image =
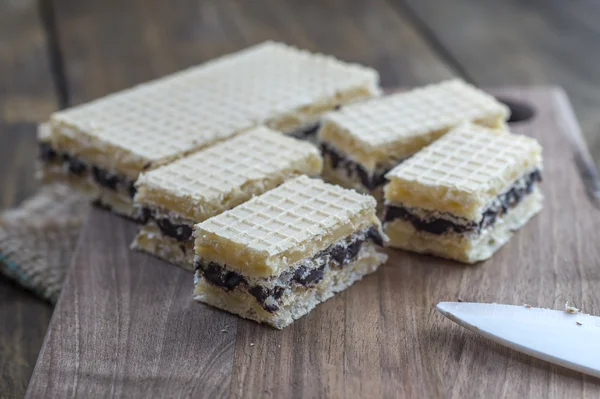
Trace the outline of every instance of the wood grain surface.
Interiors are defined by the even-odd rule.
[[[433,310],[437,301],[454,300],[493,302],[562,308],[566,300],[591,313],[600,314],[600,250],[595,232],[600,220],[600,210],[588,199],[574,160],[578,155],[579,130],[563,92],[557,88],[507,89],[493,92],[534,106],[536,113],[534,119],[511,126],[516,131],[536,137],[543,144],[545,164],[543,190],[546,198],[544,209],[489,261],[470,267],[449,261],[390,250],[390,260],[382,269],[320,306],[281,332],[191,301],[192,274],[127,248],[137,229],[132,223],[99,210],[92,213],[75,256],[74,265],[58,304],[27,393],[27,398],[82,397],[363,397],[551,397],[599,397],[600,380],[540,361],[499,346],[455,325]]]
[[[36,121],[46,118],[48,113],[56,109],[56,105],[43,27],[38,12],[37,2],[25,0],[17,3],[0,1],[0,210],[15,205],[32,193],[36,186],[33,174],[34,165],[33,160],[37,155],[35,140]],[[0,398],[19,398],[23,397],[49,322],[52,310],[50,306],[38,300],[7,280],[0,277]]]
[[[480,85],[558,83],[565,87],[573,102],[595,159],[600,160],[598,76],[600,61],[597,43],[600,9],[595,1],[582,0],[566,8],[563,0],[507,0],[503,2],[468,0],[423,1],[403,0],[312,0],[296,1],[274,0],[177,0],[168,2],[157,0],[0,0],[0,208],[15,205],[34,189],[29,157],[33,152],[34,124],[59,106],[77,104],[266,39],[279,40],[374,66],[380,71],[384,85],[417,85],[457,75]],[[0,277],[0,347],[11,349],[0,350],[0,397],[21,397],[33,365],[51,310]],[[590,157],[583,168],[592,187],[599,182],[589,171]]]

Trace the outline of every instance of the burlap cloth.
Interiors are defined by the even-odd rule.
[[[64,186],[58,185],[43,186],[33,197],[24,201],[19,207],[3,212],[0,216],[0,272],[51,303],[56,302],[73,254],[80,230],[87,214],[88,204],[82,197]]]

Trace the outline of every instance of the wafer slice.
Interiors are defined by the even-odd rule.
[[[322,161],[319,151],[312,144],[289,137],[265,127],[259,127],[170,164],[142,174],[136,184],[137,192],[135,203],[149,217],[149,221],[140,231],[133,246],[176,264],[193,269],[193,239],[191,235],[194,225],[234,207],[281,184],[286,180],[301,174],[316,176],[322,172]]]
[[[382,244],[386,239],[375,213],[376,202],[372,197],[303,176],[290,181],[231,210],[198,224],[195,231],[195,299],[250,319],[282,328],[311,311],[314,307],[373,271],[387,259],[386,255],[377,251],[376,246]]]
[[[51,131],[49,143],[58,161],[68,164],[63,174],[70,183],[92,192],[93,197],[113,207],[112,196],[129,206],[122,213],[132,214],[133,183],[141,172],[158,167],[261,124],[265,124],[280,131],[303,134],[314,130],[321,114],[340,105],[379,94],[377,73],[372,69],[339,61],[329,56],[314,54],[278,43],[268,42],[250,48],[151,82],[69,109],[53,114],[50,121]],[[73,163],[78,173],[70,173]]]
[[[532,217],[541,210],[543,197],[539,188],[542,169],[541,147],[535,139],[465,123],[453,130],[440,139],[389,172],[386,176],[390,181],[385,187],[385,204],[384,227],[390,238],[390,246],[422,253],[428,253],[469,263],[485,260],[509,240],[513,232],[521,227]]]
[[[510,111],[506,107],[484,92],[458,79],[454,79],[405,92],[348,106],[337,112],[328,113],[324,118],[324,123],[318,134],[325,160],[324,176],[326,180],[378,196],[385,182],[384,174],[392,168],[464,121],[469,121],[493,128],[503,127]]]

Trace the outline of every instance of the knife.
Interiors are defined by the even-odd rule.
[[[468,329],[502,345],[540,359],[587,374],[600,378],[600,317],[579,313],[567,304],[564,311],[529,307],[529,305],[518,306],[498,304],[456,302],[440,302],[436,307],[438,311],[451,320]]]

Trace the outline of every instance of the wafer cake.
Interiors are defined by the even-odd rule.
[[[322,169],[322,160],[318,149],[308,142],[297,140],[265,127],[259,127],[167,165],[142,174],[136,183],[135,206],[140,207],[147,220],[134,241],[133,248],[139,249],[189,269],[193,270],[193,242],[192,233],[194,225],[234,207],[281,184],[286,180],[302,174],[318,176]]]
[[[318,304],[347,288],[367,274],[374,272],[388,257],[377,249],[386,240],[375,212],[377,202],[372,197],[306,177],[301,176],[286,183],[233,209],[195,225],[195,282],[194,299],[247,318],[279,328],[283,328],[310,311]]]
[[[390,239],[390,246],[417,252],[436,255],[468,263],[474,263],[491,257],[520,228],[531,218],[541,210],[543,197],[539,187],[541,181],[542,165],[541,147],[535,139],[501,130],[493,130],[471,124],[462,124],[385,175],[390,182],[385,186],[385,201],[384,228]]]
[[[462,122],[469,121],[493,128],[503,127],[509,114],[508,108],[486,93],[458,79],[454,79],[418,88],[410,91],[374,99],[345,107],[338,112],[328,113],[324,118],[318,136],[325,160],[324,173],[324,180],[372,194],[381,199],[385,173]]]
[[[338,61],[334,57],[311,53],[278,43],[267,42],[247,49],[136,87],[78,106],[51,115],[49,138],[43,145],[55,155],[46,161],[49,172],[54,172],[57,165],[63,174],[49,173],[49,181],[62,177],[73,186],[88,194],[91,198],[123,215],[141,219],[143,215],[136,214],[132,205],[132,199],[135,194],[134,183],[140,173],[163,165],[261,124],[286,133],[302,136],[315,131],[322,113],[348,103],[379,94],[377,72],[370,68]]]

